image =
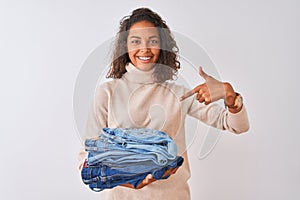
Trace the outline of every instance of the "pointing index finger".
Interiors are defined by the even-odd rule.
[[[192,90],[191,90],[186,93],[182,96],[180,97],[180,101],[182,101],[196,93],[194,89]]]
[[[191,96],[194,94],[199,92],[202,86],[203,85],[199,85],[197,86],[193,89],[189,91],[182,96],[181,95],[180,101],[182,101]]]

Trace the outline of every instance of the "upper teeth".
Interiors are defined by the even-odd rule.
[[[144,60],[149,60],[151,58],[149,57],[139,57],[139,59]]]

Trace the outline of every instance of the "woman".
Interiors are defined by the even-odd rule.
[[[189,91],[184,87],[171,82],[180,68],[180,63],[177,55],[178,49],[175,41],[171,35],[169,28],[159,15],[146,8],[140,8],[133,11],[131,15],[124,17],[121,21],[115,47],[112,65],[107,77],[114,79],[104,83],[98,87],[95,95],[93,107],[88,120],[85,138],[91,138],[97,136],[104,127],[114,128],[119,127],[123,128],[134,127],[162,130],[173,138],[178,147],[178,151],[185,160],[183,166],[177,170],[169,171],[168,174],[174,174],[167,179],[156,181],[150,176],[145,179],[138,189],[132,189],[129,184],[100,192],[106,199],[175,199],[186,200],[190,199],[189,187],[187,183],[190,175],[185,138],[185,119],[186,115],[192,116],[211,126],[224,130],[228,130],[234,133],[241,133],[247,131],[249,127],[246,109],[243,104],[241,95],[235,92],[231,84],[221,82],[208,75],[200,67],[199,74],[205,79],[204,83]],[[223,98],[226,108],[211,103]]]

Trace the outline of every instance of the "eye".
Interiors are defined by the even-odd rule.
[[[131,44],[138,45],[136,44],[140,44],[140,40],[131,40]]]
[[[148,42],[153,45],[154,45],[159,43],[160,42],[156,39],[153,39]]]

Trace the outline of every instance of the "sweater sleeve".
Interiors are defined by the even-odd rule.
[[[249,124],[248,117],[245,105],[243,105],[242,110],[237,113],[232,113],[223,107],[215,103],[212,103],[208,105],[206,105],[203,103],[198,102],[196,98],[194,96],[192,101],[191,99],[191,103],[187,114],[198,119],[206,124],[219,129],[223,130],[227,130],[234,133],[241,133],[245,132],[249,130]]]
[[[99,86],[96,91],[92,102],[90,106],[90,108],[85,131],[83,138],[84,140],[89,138],[93,138],[99,136],[100,133],[102,128],[107,127],[108,106],[108,96],[106,88],[103,86]]]
[[[93,99],[91,103],[85,130],[82,139],[83,143],[83,147],[80,151],[78,156],[79,164],[80,162],[79,168],[81,171],[84,162],[88,155],[88,154],[85,150],[84,145],[84,141],[87,139],[98,137],[101,132],[102,128],[107,127],[108,101],[108,95],[107,91],[104,86],[100,86],[96,91]]]

